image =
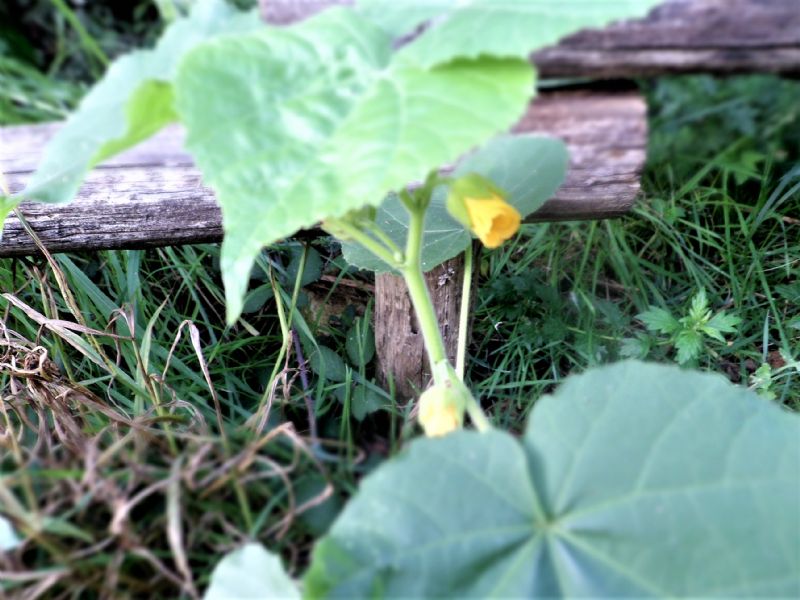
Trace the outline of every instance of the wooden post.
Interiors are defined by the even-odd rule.
[[[421,334],[403,278],[389,274],[377,274],[375,281],[375,333],[379,376],[382,384],[388,387],[389,379],[393,380],[399,398],[412,398],[427,387],[430,379],[430,370]],[[458,332],[458,324],[464,266],[463,256],[447,261],[426,274],[426,279],[441,327],[447,355],[451,360],[455,360]]]

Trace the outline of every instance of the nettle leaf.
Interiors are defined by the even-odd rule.
[[[699,357],[700,353],[703,348],[703,339],[700,333],[692,329],[686,329],[680,331],[675,335],[674,342],[678,352],[676,357],[679,364],[684,364]]]
[[[54,203],[70,201],[75,195],[86,173],[92,166],[114,154],[132,146],[153,134],[175,117],[172,111],[172,93],[169,83],[182,56],[191,48],[208,39],[221,34],[245,31],[262,26],[256,12],[240,13],[224,0],[199,0],[190,15],[171,24],[154,49],[136,51],[122,57],[112,64],[100,82],[92,88],[80,105],[50,142],[37,170],[20,196],[0,203],[0,222],[22,199]]]
[[[454,177],[473,172],[485,176],[508,194],[508,200],[524,217],[534,212],[550,199],[564,180],[568,164],[568,153],[563,142],[554,138],[531,135],[503,135],[495,138],[461,161],[453,173]],[[422,259],[423,269],[427,271],[464,251],[471,240],[471,235],[460,223],[451,217],[446,208],[447,189],[443,186],[435,189],[426,217]],[[377,210],[376,222],[400,248],[404,248],[409,222],[407,212],[396,195],[390,195]],[[392,272],[390,267],[357,244],[343,241],[342,247],[345,260],[358,268],[382,272]]]
[[[796,450],[800,432],[800,418],[717,376],[683,371],[673,367],[627,362],[570,377],[553,395],[542,398],[534,407],[527,432],[521,441],[504,432],[460,432],[441,439],[422,439],[367,477],[326,538],[318,543],[305,581],[307,597],[447,597],[798,596],[800,584],[795,551],[800,534],[800,455]]]
[[[680,324],[676,318],[668,311],[664,309],[656,307],[652,307],[647,310],[637,315],[636,318],[644,324],[649,330],[659,332],[665,334],[671,334],[680,328]]]
[[[264,599],[281,599],[286,600],[299,599],[301,596],[298,588],[285,571],[279,557],[269,552],[258,543],[250,543],[227,554],[213,570],[209,587],[204,595],[204,600],[223,600],[251,598]]]
[[[427,67],[447,62],[456,58],[472,58],[484,55],[526,57],[533,51],[553,44],[566,35],[588,27],[599,27],[615,20],[645,16],[649,10],[664,0],[413,0],[401,2],[394,0],[359,0],[358,7],[362,14],[397,37],[408,36],[423,22],[433,19],[429,28],[401,51],[404,61]]]
[[[176,81],[176,107],[188,129],[187,145],[221,203],[225,233],[221,262],[226,288],[229,322],[239,316],[251,266],[260,248],[328,217],[336,217],[369,204],[377,205],[391,191],[423,177],[433,168],[453,161],[486,138],[510,127],[521,115],[533,90],[533,71],[525,61],[490,59],[457,62],[432,70],[391,66],[392,39],[350,10],[330,10],[295,26],[214,41],[193,51],[184,61]]]
[[[718,313],[707,323],[707,327],[723,333],[735,333],[738,325],[742,322],[741,318],[735,315],[729,315],[723,311]]]

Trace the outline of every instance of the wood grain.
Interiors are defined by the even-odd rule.
[[[394,382],[397,398],[411,399],[429,386],[430,370],[422,333],[413,310],[405,283],[401,277],[387,274],[376,274],[375,287],[374,327],[377,357],[378,376],[382,385],[388,389],[390,377]],[[426,274],[426,279],[441,330],[447,356],[454,362],[456,358],[461,287],[464,270],[463,255],[447,261]]]
[[[212,191],[204,186],[190,156],[182,150],[183,132],[173,126],[147,142],[109,161],[91,172],[74,203],[63,205],[23,203],[21,212],[50,251],[142,248],[220,240],[222,236],[221,214]],[[572,161],[567,181],[555,197],[533,216],[534,220],[588,219],[616,216],[630,209],[639,189],[639,173],[645,160],[646,136],[646,106],[638,93],[584,92],[547,93],[537,99],[516,129],[520,131],[534,131],[564,138],[569,145]],[[59,125],[0,127],[0,169],[5,175],[13,192],[20,192],[34,169],[46,143]],[[15,256],[36,253],[35,245],[15,217],[11,216],[6,222],[0,246],[0,256]]]
[[[667,0],[645,18],[616,24],[601,30],[586,30],[563,40],[560,44],[533,54],[532,58],[543,78],[630,78],[682,73],[710,73],[727,74],[753,72],[765,72],[796,76],[800,75],[800,0]],[[262,13],[275,24],[289,24],[330,6],[352,4],[352,0],[261,0]]]
[[[761,72],[800,76],[800,0],[669,0],[657,8],[645,19],[616,24],[600,30],[587,30],[566,38],[557,46],[535,53],[532,58],[544,77],[627,78],[698,72],[724,74]]]

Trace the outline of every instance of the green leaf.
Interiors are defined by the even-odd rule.
[[[711,328],[719,332],[726,333],[736,333],[736,327],[740,324],[742,320],[740,317],[733,315],[728,315],[723,311],[716,314],[706,325],[706,327]]]
[[[173,108],[174,99],[172,87],[168,82],[153,80],[147,80],[136,89],[128,101],[125,110],[127,129],[123,136],[106,142],[91,161],[89,167],[90,168],[152,136],[165,126],[179,119]]]
[[[649,330],[659,332],[665,334],[671,334],[681,327],[679,323],[666,309],[652,307],[651,308],[637,315],[636,318],[642,322]]]
[[[300,279],[300,286],[304,287],[319,280],[322,275],[324,266],[323,260],[318,251],[313,248],[309,247],[305,249],[299,245],[290,245],[289,252],[290,261],[286,268],[286,281],[287,285],[293,287],[302,267],[302,273]],[[305,250],[305,261],[302,258]]]
[[[402,67],[393,69],[387,77],[378,79],[376,84],[355,108],[329,145],[328,160],[345,185],[343,196],[357,198],[358,208],[366,202],[376,204],[389,192],[414,181],[420,181],[434,168],[453,162],[464,153],[491,136],[507,129],[521,117],[533,92],[534,78],[531,66],[522,60],[485,59],[457,62],[432,70]]]
[[[565,177],[568,163],[568,153],[562,141],[553,138],[531,135],[503,135],[495,138],[461,161],[452,176],[474,172],[487,178],[508,194],[507,200],[524,216],[531,214],[553,196]],[[447,188],[441,187],[435,190],[426,217],[422,259],[423,268],[427,271],[464,251],[471,240],[471,234],[450,215],[446,208]],[[407,212],[396,195],[390,195],[378,209],[375,221],[399,247],[404,247],[409,223]],[[342,246],[344,257],[351,264],[359,268],[381,272],[391,272],[391,268],[354,242],[344,242]]]
[[[650,352],[651,348],[651,343],[650,338],[644,335],[638,335],[635,337],[625,337],[620,345],[619,353],[621,357],[626,358],[645,359]]]
[[[225,600],[250,598],[283,600],[300,599],[300,591],[284,570],[279,557],[269,552],[258,543],[249,543],[227,554],[217,565],[212,572],[210,585],[204,596],[204,600]]]
[[[538,401],[523,441],[496,430],[486,433],[460,432],[441,439],[421,439],[366,478],[325,539],[318,543],[305,581],[307,597],[538,597],[707,596],[796,597],[800,592],[800,577],[795,549],[800,538],[800,453],[796,452],[800,429],[798,417],[717,376],[628,361],[570,378],[553,394]]]
[[[353,416],[360,422],[368,415],[381,409],[385,406],[384,398],[373,388],[362,385],[357,385],[353,387],[350,403],[350,409]]]
[[[451,217],[446,208],[447,191],[445,187],[439,187],[434,191],[426,214],[421,261],[423,269],[427,271],[463,252],[470,242],[470,234],[463,226]],[[391,193],[377,211],[376,223],[400,248],[404,248],[409,224],[408,213],[397,195]],[[357,243],[350,241],[342,241],[343,256],[348,263],[360,269],[382,272],[393,272],[392,268]]]
[[[705,291],[702,287],[692,299],[689,314],[689,321],[696,323],[700,323],[708,319],[710,316],[708,308],[708,299]]]
[[[245,314],[251,314],[260,311],[266,303],[269,300],[275,295],[271,284],[263,284],[248,292],[244,300],[242,312]]]
[[[389,61],[392,45],[387,37],[344,10],[330,10],[291,28],[274,28],[219,40],[196,49],[185,58],[176,79],[176,107],[188,129],[187,146],[222,205],[225,239],[220,260],[226,288],[229,321],[239,315],[251,265],[262,246],[288,236],[332,213],[342,214],[364,200],[350,198],[351,206],[338,208],[336,176],[326,173],[319,155],[323,144],[328,140]]]
[[[684,364],[698,357],[703,347],[703,339],[699,332],[691,329],[686,329],[679,332],[675,337],[674,343],[678,351],[677,358],[678,364]]]
[[[313,537],[319,537],[325,534],[341,511],[344,504],[342,496],[336,490],[325,499],[319,502],[325,493],[329,483],[323,476],[311,474],[296,484],[294,490],[296,505],[301,506],[307,503],[314,502],[314,506],[300,513],[297,518]]]
[[[338,383],[346,381],[347,377],[347,366],[340,356],[333,350],[326,346],[319,345],[314,348],[309,357],[309,363],[312,371],[324,379],[330,381]]]
[[[525,217],[534,212],[553,196],[563,182],[567,172],[569,156],[565,143],[559,139],[538,135],[502,135],[492,140],[479,150],[465,158],[457,167],[453,175],[457,176],[472,172],[485,176],[508,194],[507,201],[511,204]]]
[[[391,191],[421,179],[432,169],[451,162],[483,140],[511,126],[521,115],[533,90],[533,72],[525,61],[488,59],[456,62],[434,70],[391,66],[391,39],[349,10],[330,10],[290,28],[276,29],[215,41],[194,50],[185,59],[176,80],[176,107],[188,129],[187,145],[221,203],[226,236],[220,260],[225,280],[229,322],[238,317],[252,261],[262,246],[288,236],[327,217],[336,217],[369,204],[377,205]]]
[[[79,539],[88,543],[94,543],[94,539],[90,533],[75,525],[65,518],[59,517],[45,517],[41,523],[41,531],[59,536]]]
[[[425,21],[436,18],[425,32],[401,51],[404,60],[427,68],[458,58],[473,58],[481,56],[526,57],[535,50],[553,44],[566,35],[588,27],[599,27],[615,20],[645,16],[650,9],[663,0],[432,0],[405,2],[394,0],[359,0],[358,6],[361,13],[397,37],[406,36]]]
[[[374,357],[376,349],[375,346],[374,333],[372,327],[367,319],[358,319],[350,329],[347,334],[345,348],[351,363],[356,366],[367,365]]]
[[[21,196],[14,199],[17,203],[23,199],[55,203],[70,201],[76,193],[87,171],[95,163],[140,141],[171,120],[169,84],[179,61],[188,50],[200,43],[219,34],[245,31],[261,26],[256,12],[240,13],[223,0],[202,0],[197,2],[189,16],[170,25],[154,49],[133,52],[115,61],[98,84],[85,97],[77,110],[49,143],[41,163]],[[152,108],[148,103],[155,101]]]

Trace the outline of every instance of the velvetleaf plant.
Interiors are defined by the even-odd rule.
[[[207,597],[366,597],[620,595],[800,595],[796,548],[800,535],[800,453],[796,453],[800,424],[795,416],[717,377],[629,361],[569,378],[554,394],[538,400],[522,440],[494,428],[446,355],[422,272],[470,248],[472,235],[493,248],[515,233],[521,220],[548,199],[564,179],[568,155],[561,141],[504,134],[524,112],[535,90],[535,71],[527,59],[531,52],[581,28],[645,14],[658,0],[361,0],[352,8],[331,9],[289,28],[263,26],[253,13],[239,13],[220,0],[198,0],[189,15],[172,23],[155,49],[132,54],[117,61],[51,142],[40,167],[25,191],[0,203],[5,214],[22,200],[69,202],[89,168],[179,120],[187,129],[186,146],[221,204],[225,231],[221,262],[230,324],[240,315],[252,265],[262,247],[317,223],[342,240],[345,259],[362,268],[399,273],[405,278],[423,334],[435,382],[420,398],[420,420],[432,438],[415,441],[362,482],[361,488],[314,551],[310,566],[298,584],[283,571],[280,559],[253,543],[225,557],[213,574]],[[466,413],[480,432],[460,431]]]

